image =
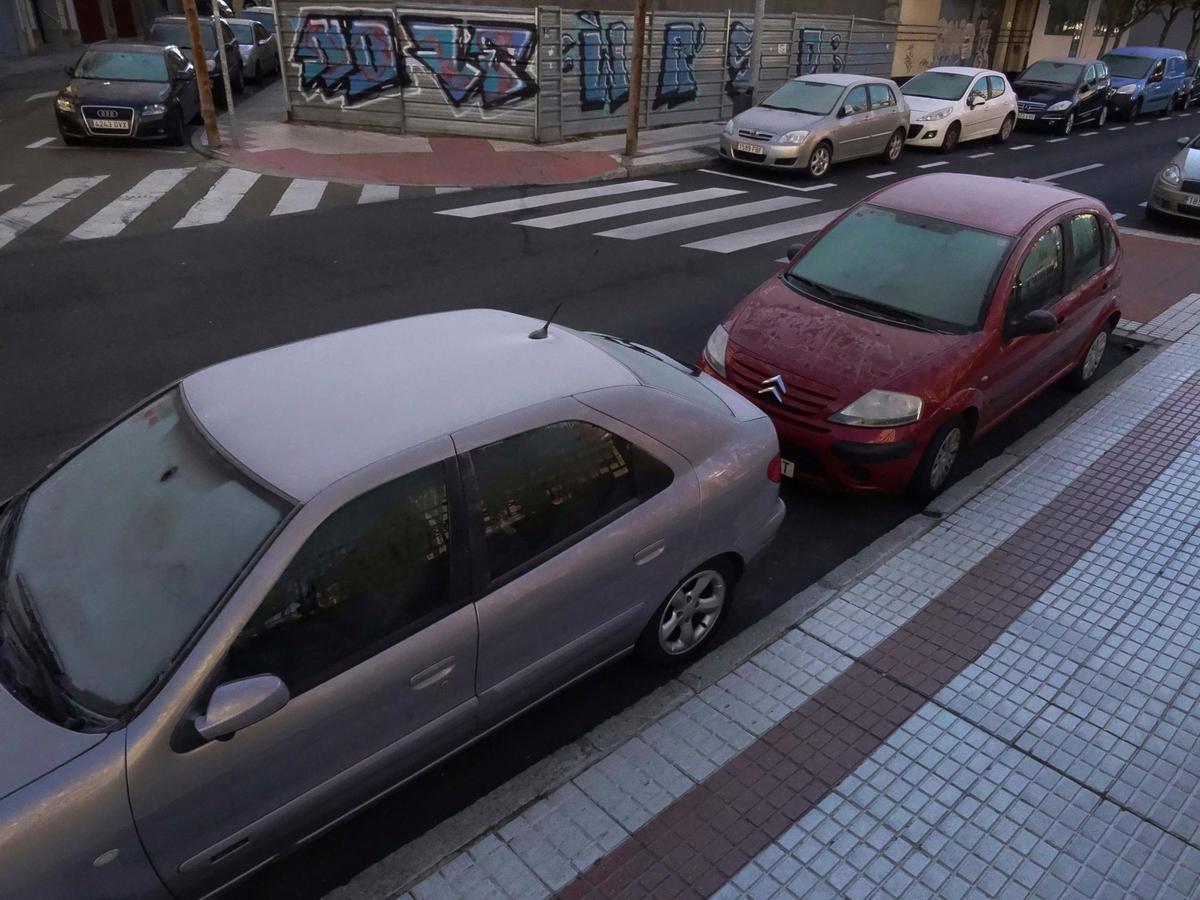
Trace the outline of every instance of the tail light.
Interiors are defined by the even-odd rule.
[[[780,454],[776,454],[768,465],[767,474],[768,479],[773,483],[779,484],[782,479],[782,459]]]

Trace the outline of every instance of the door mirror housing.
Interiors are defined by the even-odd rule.
[[[66,75],[70,78],[74,79],[74,66],[70,65],[64,67],[64,71]]]
[[[844,104],[841,108],[839,112],[839,118],[849,116],[854,114],[854,107],[849,104]]]
[[[285,684],[277,676],[265,674],[228,682],[218,686],[210,698],[205,713],[195,718],[195,727],[200,736],[206,740],[217,740],[229,738],[236,732],[265,719],[284,707],[290,701],[290,694]]]
[[[1192,140],[1191,138],[1186,137],[1182,137],[1177,140],[1177,144],[1179,147],[1184,149],[1188,148]]]
[[[1008,337],[1014,337],[1028,335],[1053,333],[1057,328],[1059,323],[1057,318],[1050,310],[1039,309],[1031,311],[1020,319],[1010,323],[1008,330]]]
[[[985,96],[980,93],[972,93],[968,99],[968,107],[972,109],[979,105],[983,104],[986,100]]]
[[[807,245],[807,241],[801,241],[788,246],[786,255],[789,262],[795,259]]]

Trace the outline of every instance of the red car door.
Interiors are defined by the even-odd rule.
[[[1112,271],[1105,256],[1104,225],[1096,212],[1076,212],[1062,222],[1066,243],[1067,266],[1065,276],[1066,292],[1051,308],[1061,324],[1055,334],[1055,368],[1061,371],[1073,365],[1092,337],[1111,287]]]

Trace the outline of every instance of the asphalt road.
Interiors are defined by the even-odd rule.
[[[165,166],[200,165],[194,156],[160,158],[167,150],[25,150],[44,123],[0,97],[0,181],[15,185],[0,196],[0,216],[56,179],[111,173],[114,184],[65,204],[0,250],[0,497],[21,486],[62,451],[163,383],[223,358],[332,330],[441,309],[488,305],[541,316],[562,300],[562,323],[615,333],[694,359],[715,323],[752,287],[773,273],[790,238],[778,237],[727,252],[733,234],[834,211],[894,179],[933,170],[1056,179],[1063,186],[1094,194],[1140,226],[1140,204],[1154,172],[1174,151],[1176,137],[1200,130],[1200,114],[1096,133],[1085,128],[1063,141],[1018,133],[1008,145],[965,144],[953,155],[906,152],[889,177],[868,178],[888,169],[874,161],[835,167],[825,186],[724,168],[659,176],[661,184],[622,196],[599,196],[538,209],[470,217],[438,214],[468,206],[556,191],[549,189],[483,191],[363,206],[327,192],[314,212],[269,217],[287,184],[258,182],[220,223],[186,230],[171,227],[208,190],[202,185],[183,197],[167,195],[115,238],[71,241],[66,237],[129,186],[116,184]],[[595,676],[326,836],[298,856],[264,871],[236,895],[248,898],[316,897],[650,691],[667,676],[629,661]],[[744,578],[725,636],[762,616],[918,509],[905,499],[847,497],[787,488],[788,518],[776,543]],[[596,236],[598,232],[782,197],[804,200],[793,207],[734,221],[715,220],[638,239]],[[963,472],[988,458],[1066,401],[1066,389],[1055,388],[970,451]],[[602,206],[645,198],[655,207],[596,218]],[[563,213],[568,219],[516,226],[515,221]],[[1118,364],[1122,351],[1112,351],[1106,365]]]

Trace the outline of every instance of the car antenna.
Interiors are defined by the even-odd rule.
[[[543,325],[539,328],[529,333],[528,338],[535,340],[540,340],[548,337],[548,329],[553,320],[561,308],[563,304],[561,301],[554,309]]]

